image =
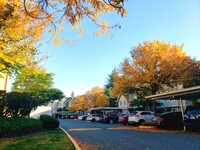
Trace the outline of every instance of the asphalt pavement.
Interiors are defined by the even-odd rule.
[[[72,120],[60,119],[60,126],[68,132],[71,136],[77,140],[82,143],[87,143],[87,145],[93,146],[93,149],[102,150],[200,150],[200,134],[189,133],[175,132],[154,132],[142,130],[138,130],[132,127],[124,128],[123,125],[117,124],[108,124],[100,123],[88,122],[77,120]],[[83,148],[86,149],[88,148]]]

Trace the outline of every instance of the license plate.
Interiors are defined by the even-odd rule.
[[[195,116],[191,116],[190,119],[195,119]]]

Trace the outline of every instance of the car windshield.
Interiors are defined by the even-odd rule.
[[[185,115],[186,114],[189,114],[187,115],[194,114],[200,114],[200,109],[196,109],[198,110],[190,110],[186,111]]]
[[[131,115],[132,116],[137,114],[137,112],[132,112]]]
[[[129,114],[124,114],[121,116],[125,117],[130,115]]]

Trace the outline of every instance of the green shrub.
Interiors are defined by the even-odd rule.
[[[0,117],[0,137],[7,137],[19,135],[22,135],[39,131],[43,130],[42,126],[42,122],[39,120],[30,118],[16,117]]]
[[[14,117],[18,116],[25,117],[29,116],[29,115],[31,111],[36,109],[38,105],[38,103],[31,95],[27,93],[11,92],[6,94],[5,101],[4,103],[6,107],[4,107],[5,111],[4,115],[7,116],[11,117],[16,116]]]
[[[57,111],[58,112],[62,111],[63,109],[62,108],[58,108]]]
[[[42,122],[44,128],[52,130],[58,128],[59,126],[59,121],[53,117],[48,115],[42,115],[41,114],[40,119]]]

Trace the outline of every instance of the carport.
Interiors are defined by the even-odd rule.
[[[200,86],[194,86],[196,87],[186,88],[181,90],[175,91],[159,94],[148,96],[145,97],[145,99],[158,100],[180,100],[180,106],[182,114],[182,118],[184,122],[184,115],[183,104],[182,100],[189,100],[196,99],[200,98]],[[184,125],[184,131],[186,130]]]

